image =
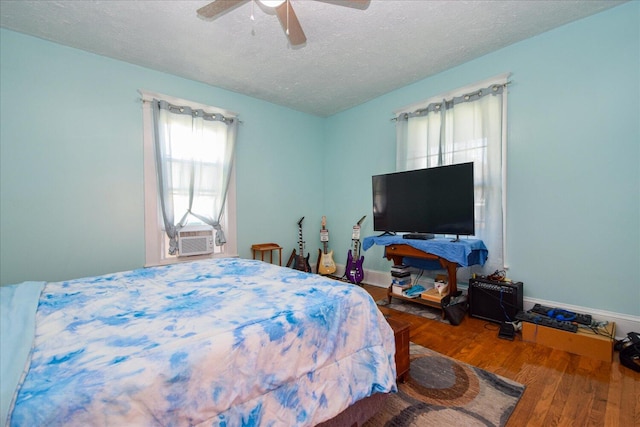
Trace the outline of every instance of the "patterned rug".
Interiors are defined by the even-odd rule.
[[[442,311],[438,308],[427,306],[409,301],[394,299],[392,297],[391,303],[387,303],[389,299],[385,298],[376,302],[377,305],[389,308],[391,309],[408,313],[433,320],[437,320],[446,323],[451,323],[447,320],[442,318]]]
[[[409,375],[404,383],[399,383],[399,392],[388,397],[384,408],[362,427],[403,426],[504,426],[514,409],[525,389],[523,385],[486,371],[455,360],[421,346],[411,343],[411,361]]]

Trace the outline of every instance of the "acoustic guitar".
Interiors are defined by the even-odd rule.
[[[320,239],[323,244],[323,250],[319,249],[318,261],[318,265],[317,269],[319,274],[324,275],[331,274],[335,272],[337,268],[335,263],[333,259],[333,251],[328,251],[329,232],[326,228],[326,217],[323,215],[321,224]]]
[[[364,257],[360,255],[360,227],[366,216],[365,214],[357,223],[353,228],[352,237],[353,253],[351,249],[348,252],[346,268],[345,272],[349,281],[355,284],[360,284],[364,277],[363,265]]]
[[[304,219],[304,215],[298,222],[299,236],[299,254],[295,257],[294,269],[307,272],[311,272],[311,268],[309,262],[309,254],[304,258],[304,244],[302,232],[302,223]]]

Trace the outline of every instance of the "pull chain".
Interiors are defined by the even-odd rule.
[[[255,2],[252,1],[251,6],[251,12],[250,19],[252,24],[251,33],[252,36],[255,36],[255,19],[254,12]]]

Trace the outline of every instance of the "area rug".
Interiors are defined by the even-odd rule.
[[[420,304],[409,301],[392,299],[390,304],[387,298],[385,298],[376,302],[377,305],[389,308],[395,310],[412,314],[433,320],[437,320],[446,323],[450,323],[449,321],[443,318],[441,309]]]
[[[525,387],[521,384],[453,359],[418,345],[411,343],[410,352],[411,361],[409,374],[404,383],[398,383],[399,391],[386,398],[385,407],[366,423],[363,427],[402,426],[504,426],[524,392]]]

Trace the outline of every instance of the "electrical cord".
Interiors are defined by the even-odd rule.
[[[485,329],[492,331],[499,331],[500,328],[499,325],[497,325],[493,323],[485,323],[484,326]]]
[[[422,276],[423,276],[424,270],[421,269],[416,276],[413,282],[413,285],[417,285]]]
[[[503,291],[501,288],[500,293],[500,306],[502,309],[506,320],[507,318],[507,322],[504,323],[512,323],[512,320],[508,314],[504,304],[503,295]]]
[[[599,335],[607,338],[613,340],[615,339],[613,333],[609,332],[606,328],[609,322],[607,321],[600,322],[594,322],[590,325],[578,325],[578,327],[589,330],[596,335]]]
[[[505,322],[503,323],[508,323],[512,325],[513,326],[515,331],[521,331],[522,329],[522,322],[517,320],[513,321]]]

